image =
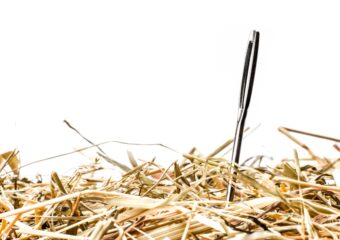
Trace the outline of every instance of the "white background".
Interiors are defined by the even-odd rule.
[[[2,1],[0,7],[0,68],[1,90],[0,147],[1,153],[18,147],[23,164],[88,145],[62,122],[65,118],[94,142],[117,140],[142,143],[162,142],[181,152],[187,151],[193,146],[198,147],[203,154],[207,154],[220,144],[234,135],[241,77],[245,52],[250,30],[255,29],[261,32],[261,42],[253,96],[247,121],[248,126],[262,125],[243,142],[242,159],[259,154],[274,156],[277,161],[284,157],[292,156],[292,148],[298,148],[302,155],[307,155],[277,131],[277,127],[284,126],[336,137],[340,135],[339,118],[340,14],[336,1],[259,1],[174,1]],[[90,161],[79,154],[49,161],[26,169],[26,174],[32,174],[36,171],[47,173],[52,169],[65,172],[76,165]],[[150,159],[156,154],[160,162],[165,163],[180,157],[158,148],[136,148],[128,146],[139,158]],[[307,143],[311,144],[319,155],[337,155],[330,142],[306,138]],[[126,162],[126,146],[112,144],[105,147],[111,157]],[[87,157],[94,157],[93,153],[83,152]]]

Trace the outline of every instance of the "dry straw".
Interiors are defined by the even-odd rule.
[[[340,187],[336,186],[332,174],[340,158],[334,159],[322,158],[318,156],[306,145],[293,136],[292,132],[310,135],[311,134],[286,128],[278,129],[305,150],[309,157],[303,159],[299,157],[296,150],[293,158],[284,160],[274,168],[264,168],[251,163],[246,166],[238,166],[236,178],[230,175],[228,160],[220,157],[224,149],[231,145],[233,141],[229,140],[206,157],[202,155],[195,149],[183,155],[183,159],[174,162],[166,169],[152,161],[139,161],[129,152],[130,166],[123,166],[113,161],[108,161],[125,172],[118,182],[108,178],[95,178],[92,174],[104,167],[98,162],[80,167],[70,176],[60,176],[55,172],[51,174],[51,180],[47,182],[34,182],[20,176],[20,165],[16,150],[2,154],[0,159],[1,173],[0,220],[1,218],[0,232],[2,239],[73,239],[77,240],[122,239],[205,239],[340,239]],[[233,178],[235,192],[234,201],[228,205],[225,199],[227,183]],[[323,138],[336,142],[340,140],[313,134],[314,137]],[[104,161],[110,159],[104,151],[99,150]],[[9,167],[13,172],[3,173]],[[335,151],[339,151],[339,146],[334,144]]]

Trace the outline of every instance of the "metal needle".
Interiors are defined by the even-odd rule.
[[[227,203],[232,202],[234,197],[234,188],[232,184],[236,179],[237,172],[234,169],[238,166],[241,149],[242,141],[244,129],[247,113],[249,106],[253,87],[256,68],[257,59],[259,43],[260,33],[256,31],[253,31],[250,39],[248,45],[245,61],[241,87],[239,105],[237,123],[232,154],[232,158],[230,166],[230,175],[229,182],[227,188]]]

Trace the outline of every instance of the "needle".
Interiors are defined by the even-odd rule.
[[[227,190],[227,203],[232,202],[234,197],[234,188],[232,184],[236,179],[237,172],[235,170],[238,164],[241,150],[242,140],[246,118],[251,98],[252,91],[253,87],[256,68],[257,59],[259,43],[260,33],[256,31],[253,31],[250,39],[248,45],[245,61],[240,94],[237,123],[232,154],[232,159],[230,167],[230,176],[228,185]]]

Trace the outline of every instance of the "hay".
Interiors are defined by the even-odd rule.
[[[305,145],[290,135],[291,129],[280,128],[280,130],[309,153],[308,164],[303,164],[296,151],[293,159],[284,160],[274,168],[255,167],[255,161],[262,157],[258,157],[248,166],[237,166],[237,181],[233,183],[235,187],[235,198],[233,203],[226,203],[226,183],[230,180],[228,160],[217,156],[223,149],[233,143],[231,139],[206,157],[199,154],[195,149],[183,155],[183,159],[174,162],[166,169],[152,161],[144,162],[137,161],[131,152],[128,153],[132,168],[118,164],[126,173],[117,181],[107,178],[96,178],[93,174],[103,168],[99,161],[78,168],[72,176],[59,176],[56,172],[52,173],[50,182],[35,182],[19,176],[19,162],[15,151],[2,154],[0,160],[1,171],[7,166],[15,173],[1,175],[0,217],[1,221],[0,232],[2,239],[72,239],[76,240],[123,239],[139,239],[143,240],[156,239],[264,239],[340,239],[340,188],[335,185],[333,175],[337,159],[320,158]],[[117,166],[104,152],[100,151],[101,158]],[[339,147],[335,145],[337,152]]]

